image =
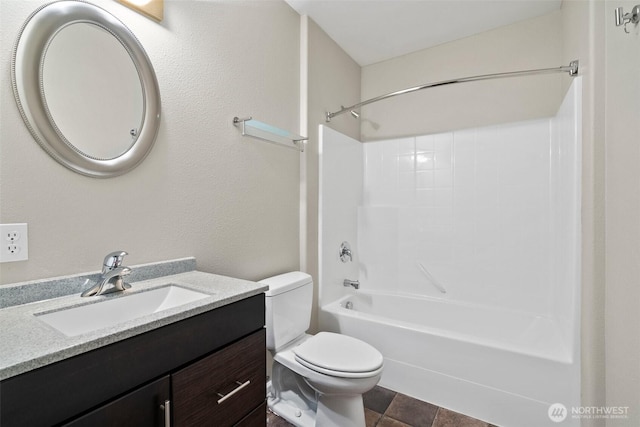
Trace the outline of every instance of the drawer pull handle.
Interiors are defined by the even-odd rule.
[[[164,413],[164,426],[166,427],[170,427],[171,425],[171,415],[170,404],[170,400],[165,400],[164,404],[160,406]]]
[[[250,380],[245,381],[247,382],[242,383],[236,380],[236,384],[239,386],[229,393],[225,395],[226,394],[217,393],[221,398],[216,403],[220,404],[241,390],[250,384]]]

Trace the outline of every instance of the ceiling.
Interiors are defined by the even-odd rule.
[[[285,0],[300,14],[309,16],[360,65],[364,66],[503,26],[549,13],[560,8],[563,0]]]

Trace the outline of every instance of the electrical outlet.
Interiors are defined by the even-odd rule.
[[[16,229],[9,231],[5,237],[8,243],[13,243],[20,239],[20,234]]]
[[[26,223],[19,223],[15,224],[0,224],[0,263],[19,261],[23,261],[28,259],[28,229]]]

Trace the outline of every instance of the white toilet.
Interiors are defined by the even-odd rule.
[[[312,277],[302,272],[291,272],[259,281],[269,286],[269,290],[265,292],[266,310],[267,346],[274,358],[271,379],[268,383],[268,405],[271,410],[296,426],[309,427],[365,427],[365,421],[362,394],[375,386],[379,381],[383,368],[383,355],[372,346],[360,340],[343,335],[323,331],[313,336],[305,333],[310,324],[313,289]]]

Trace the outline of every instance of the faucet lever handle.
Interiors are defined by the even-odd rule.
[[[350,245],[347,241],[343,241],[340,246],[339,257],[342,262],[345,263],[349,261],[352,261],[352,253]]]
[[[124,276],[129,275],[132,271],[133,270],[129,267],[117,267],[120,269],[119,274],[120,276]]]
[[[104,258],[103,265],[103,274],[109,271],[121,266],[125,255],[129,254],[125,251],[116,251],[109,254]]]

